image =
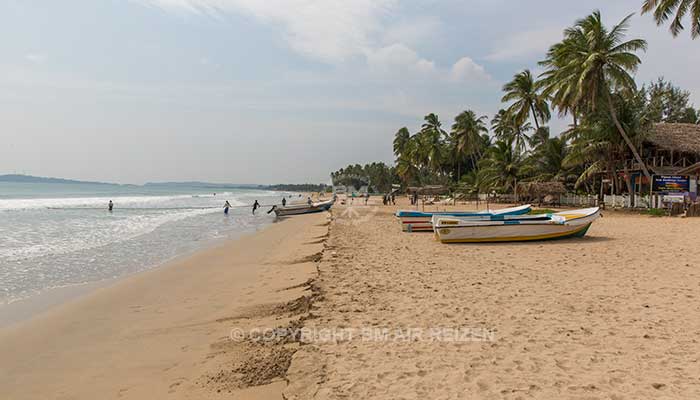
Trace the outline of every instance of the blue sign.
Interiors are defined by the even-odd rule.
[[[672,192],[674,193],[689,192],[690,188],[690,181],[689,176],[669,175],[654,175],[653,180],[652,191],[657,192]]]

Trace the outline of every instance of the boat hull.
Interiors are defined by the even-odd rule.
[[[400,222],[403,232],[433,232],[433,227],[432,220],[434,216],[458,217],[466,219],[473,218],[479,218],[500,215],[522,215],[528,213],[531,209],[531,205],[523,205],[525,206],[514,207],[497,210],[490,210],[478,212],[477,211],[457,212],[437,212],[399,211],[396,214]]]
[[[435,232],[437,239],[443,243],[467,243],[536,241],[562,239],[577,237],[584,237],[591,225],[599,216],[599,209],[590,209],[578,216],[572,214],[558,213],[572,217],[565,217],[565,222],[551,221],[547,222],[533,221],[500,221],[482,222],[462,220],[461,222],[440,220],[436,224]]]
[[[277,217],[285,216],[289,216],[307,214],[322,212],[327,211],[331,208],[335,201],[327,201],[329,202],[317,203],[310,205],[294,206],[280,207],[276,207],[274,211]]]

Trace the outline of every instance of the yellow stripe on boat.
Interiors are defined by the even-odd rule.
[[[576,219],[588,216],[587,214],[564,214],[558,213],[560,214],[556,214],[556,215],[564,217],[567,221],[570,220]]]
[[[552,239],[575,235],[589,228],[591,224],[589,223],[579,228],[569,231],[557,233],[537,235],[525,236],[496,237],[490,238],[475,238],[451,239],[441,240],[442,243],[468,243],[487,242],[528,241]]]

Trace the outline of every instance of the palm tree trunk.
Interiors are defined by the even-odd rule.
[[[517,132],[516,143],[516,149],[520,154],[521,148],[522,144],[523,146],[522,132],[519,126],[516,130]]]
[[[461,178],[461,159],[458,158],[457,163],[458,163],[457,170],[458,168],[458,173],[456,178],[456,182],[459,183]]]
[[[629,148],[632,152],[636,160],[640,165],[645,176],[649,179],[652,179],[647,168],[636,148],[630,139],[617,118],[616,111],[613,105],[611,96],[608,90],[605,90],[606,95],[610,113],[614,123]]]
[[[530,108],[532,112],[536,128],[536,130],[539,130],[540,127],[538,121],[535,109],[534,110],[534,106],[531,102],[530,104]]]

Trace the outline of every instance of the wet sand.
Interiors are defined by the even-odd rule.
[[[374,197],[368,206],[356,201],[353,207],[336,204],[329,224],[327,213],[289,218],[260,232],[123,281],[9,329],[0,330],[0,391],[6,399],[54,398],[65,399],[118,398],[131,399],[425,399],[691,399],[700,398],[700,293],[700,219],[672,219],[608,212],[594,224],[586,238],[547,242],[447,245],[436,242],[430,233],[403,234],[393,214],[397,207],[384,207]],[[231,332],[250,332],[258,328],[280,328],[287,333],[302,329],[305,334],[276,340],[230,339]]]
[[[138,274],[28,320],[0,330],[0,397],[7,399],[88,399],[102,398],[147,399],[161,398],[184,399],[222,398],[281,399],[281,392],[286,384],[283,378],[292,353],[298,345],[292,342],[266,346],[229,339],[231,329],[249,326],[281,326],[298,319],[304,308],[299,306],[310,293],[307,281],[316,275],[314,258],[321,251],[328,228],[326,213],[284,220],[260,231],[153,270]]]

